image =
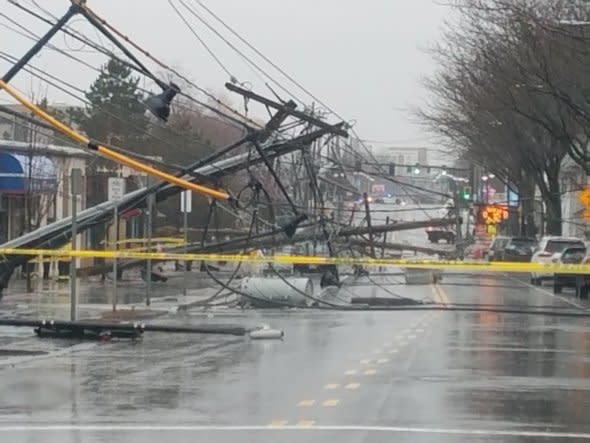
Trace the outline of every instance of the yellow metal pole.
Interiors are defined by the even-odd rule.
[[[0,87],[34,114],[48,123],[67,136],[89,149],[94,150],[115,161],[130,167],[136,170],[141,171],[165,181],[210,197],[221,200],[227,200],[230,198],[229,194],[223,191],[196,184],[154,168],[99,144],[93,144],[90,139],[64,124],[31,102],[14,88],[0,79]]]

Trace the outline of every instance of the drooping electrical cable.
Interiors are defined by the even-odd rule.
[[[212,9],[199,0],[194,0],[196,4],[197,4],[206,11],[217,21],[232,34],[266,62],[296,86],[309,97],[341,120],[347,121],[332,110],[316,96],[314,95],[291,76],[250,43],[216,14],[212,10]],[[289,95],[294,96],[293,94],[289,93]]]
[[[235,52],[250,66],[273,83],[290,97],[296,99],[299,103],[304,104],[298,97],[286,88],[263,69],[259,66],[249,57],[235,45],[224,36],[214,27],[200,16],[200,14],[183,0],[176,0],[181,3],[188,12],[205,26],[219,38],[229,47]],[[167,0],[170,4],[172,0]]]
[[[241,127],[245,122],[254,127],[260,127],[259,123],[256,122],[227,105],[205,89],[199,86],[193,81],[176,70],[170,67],[162,62],[147,51],[132,42],[129,38],[113,27],[86,6],[85,8],[92,14],[94,18],[114,33],[120,37],[162,68],[170,72],[209,98],[221,108],[223,108],[237,116],[240,119],[224,113],[212,106],[195,98],[181,90],[179,94],[214,113]],[[66,26],[60,30],[65,34],[91,47],[97,51],[107,56],[117,60],[133,70],[137,70],[137,67],[118,56],[114,52],[103,46],[94,42],[79,31],[73,30],[70,26]],[[50,25],[55,24],[52,21],[38,14],[22,5],[15,0],[7,0],[12,4],[36,18]],[[53,45],[48,44],[51,49],[66,52]],[[49,15],[53,18],[56,19],[54,15]]]
[[[30,64],[22,69],[40,80],[88,106],[92,104],[86,99],[78,94],[85,94],[85,91],[68,82],[41,69]],[[194,153],[187,149],[171,143],[163,138],[156,135],[151,131],[147,131],[143,128],[138,127],[128,120],[112,112],[104,106],[96,106],[97,109],[131,129],[139,132],[172,149],[189,155]],[[197,140],[195,140],[180,132],[169,129],[173,134],[185,139],[186,142],[204,147],[209,146]],[[15,57],[0,50],[0,58],[10,62],[17,60]],[[65,88],[73,89],[75,92],[71,91]]]
[[[86,93],[82,89],[75,86],[58,77],[52,75],[30,64],[24,70],[32,69],[37,73],[31,73],[38,78],[43,80],[43,75],[46,75],[56,81],[75,90],[79,93]],[[73,60],[99,73],[105,73],[104,71],[91,65],[59,48],[48,43],[48,47]],[[170,147],[175,150],[175,145],[171,144],[162,138],[156,137],[153,133],[144,131],[145,134]],[[90,103],[86,100],[76,95],[57,86],[53,83],[50,84],[76,99],[81,101],[87,105]],[[190,142],[205,147],[209,146],[197,140],[187,138],[186,135],[176,132],[176,134]],[[105,109],[101,108],[102,111],[124,124],[129,125],[127,121]],[[20,34],[32,40],[36,41],[40,37],[29,31],[29,35]],[[11,58],[7,61],[15,62],[18,58],[9,54],[2,52],[5,56]],[[192,111],[192,108],[187,108],[177,103],[175,106]],[[138,86],[137,89],[142,92],[149,93],[149,91]],[[191,152],[185,151],[188,155]],[[5,16],[1,12],[0,16]]]
[[[236,78],[229,70],[201,37],[190,24],[186,18],[174,4],[171,0],[169,0],[168,3],[187,27],[192,34],[199,42],[205,49],[213,59],[227,75],[229,79],[233,82],[237,81]]]

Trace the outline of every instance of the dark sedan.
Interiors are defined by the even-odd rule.
[[[502,257],[503,261],[527,262],[531,261],[533,250],[537,244],[537,240],[535,238],[517,237],[511,237],[502,252]]]

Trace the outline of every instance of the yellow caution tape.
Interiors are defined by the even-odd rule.
[[[580,274],[590,274],[590,264],[576,265],[551,263],[550,264],[523,262],[472,262],[449,260],[432,260],[382,259],[337,257],[284,255],[260,256],[247,254],[181,253],[98,250],[69,250],[0,248],[0,255],[24,255],[48,257],[111,258],[126,259],[150,260],[241,262],[286,264],[329,265],[345,265],[382,266],[421,269],[463,270],[480,272],[549,273]]]

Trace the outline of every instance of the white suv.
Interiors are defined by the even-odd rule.
[[[584,242],[580,239],[572,237],[546,236],[541,239],[531,258],[531,262],[536,263],[547,263],[558,262],[562,252],[567,248],[577,246],[585,247]],[[552,279],[554,274],[531,273],[531,284],[540,285],[543,279]]]

